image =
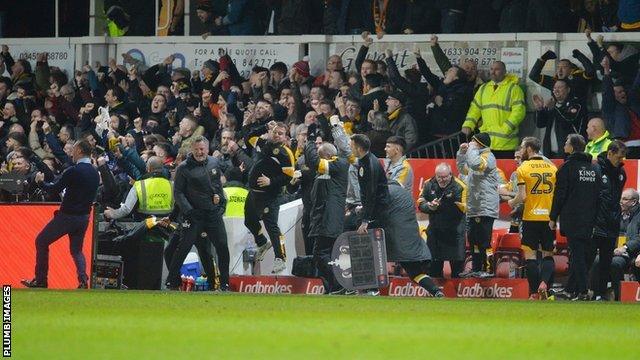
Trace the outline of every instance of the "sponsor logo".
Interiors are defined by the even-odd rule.
[[[275,284],[265,284],[259,280],[252,284],[245,284],[244,280],[240,282],[239,292],[250,293],[275,294],[281,293],[292,294],[292,285],[290,284],[286,285],[275,282]]]
[[[483,286],[479,283],[474,283],[476,284],[470,286],[460,283],[456,288],[456,297],[475,298],[511,298],[513,295],[513,287],[499,286],[496,282],[492,285],[488,286]]]
[[[425,289],[411,282],[408,282],[404,285],[397,285],[392,281],[389,288],[389,296],[404,297],[425,297],[432,296]]]
[[[309,294],[320,295],[324,294],[325,290],[323,285],[315,285],[310,281],[308,281],[305,290],[305,294]]]

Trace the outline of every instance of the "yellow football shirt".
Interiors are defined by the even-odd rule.
[[[556,175],[557,168],[550,162],[545,160],[541,157],[534,157],[525,161],[518,167],[517,172],[518,185],[525,185],[526,196],[524,201],[523,220],[528,221],[550,221],[549,216],[553,200],[553,194],[555,189]]]

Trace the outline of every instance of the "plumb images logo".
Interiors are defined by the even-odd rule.
[[[2,312],[3,316],[2,317],[3,321],[2,332],[3,335],[2,348],[3,357],[11,357],[11,285],[3,285],[3,291],[2,295],[3,303]]]

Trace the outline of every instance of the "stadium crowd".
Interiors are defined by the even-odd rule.
[[[531,296],[547,296],[553,277],[553,239],[558,215],[561,229],[572,229],[571,220],[596,230],[569,236],[572,275],[564,295],[574,299],[587,299],[585,276],[599,248],[597,285],[589,286],[600,299],[606,297],[601,284],[610,278],[614,284],[630,269],[637,276],[640,269],[637,190],[625,187],[621,158],[640,157],[640,74],[637,67],[640,54],[633,46],[594,40],[587,29],[590,57],[574,49],[573,59],[558,59],[555,76],[541,75],[545,61],[557,60],[555,52],[546,51],[531,70],[528,78],[553,91],[547,101],[536,95],[531,120],[546,130],[543,141],[528,137],[522,140],[518,132],[527,112],[521,78],[507,73],[504,62],[493,62],[488,79],[482,79],[473,60],[454,66],[441,50],[436,36],[431,36],[431,50],[444,77],[437,77],[416,50],[417,65],[401,73],[389,49],[383,62],[366,59],[373,38],[365,31],[355,63],[357,72],[346,73],[339,55],[329,56],[323,74],[312,77],[308,60],[297,61],[291,68],[279,61],[268,68],[254,67],[248,80],[241,78],[229,54],[205,61],[201,69],[172,68],[173,56],[149,67],[128,56],[94,68],[87,64],[70,76],[47,64],[47,53],[39,54],[36,63],[13,59],[9,47],[2,45],[0,71],[11,76],[0,78],[2,175],[27,180],[20,189],[2,189],[4,201],[60,201],[61,193],[46,191],[46,186],[73,165],[74,144],[85,140],[91,147],[91,161],[102,177],[97,200],[99,212],[107,219],[118,219],[133,213],[134,219],[143,220],[155,214],[153,226],[168,228],[171,220],[181,223],[165,252],[169,288],[179,287],[179,267],[194,243],[213,287],[228,289],[228,247],[222,215],[231,211],[241,215],[256,241],[258,262],[272,246],[275,254],[274,273],[284,272],[286,254],[277,215],[280,204],[301,196],[304,207],[302,222],[306,255],[312,255],[328,292],[344,293],[326,265],[334,240],[343,231],[385,227],[391,242],[389,260],[398,261],[414,281],[436,296],[442,295],[429,276],[442,277],[443,262],[450,262],[453,276],[492,276],[486,254],[501,200],[513,207],[514,232],[522,231]],[[405,154],[425,144],[458,135],[465,139],[455,154],[442,155],[457,158],[458,177],[445,162],[437,167],[433,178],[424,184],[419,199],[405,200],[413,194],[413,174]],[[583,162],[576,169],[594,173],[593,202],[577,217],[559,207],[577,196],[575,185],[589,176],[562,173],[573,160]],[[416,216],[400,216],[417,204],[420,211],[429,214],[428,249],[419,238]],[[509,181],[497,168],[496,158],[515,158],[523,163]],[[601,113],[588,113],[586,98],[601,84],[603,96]],[[470,245],[471,269],[464,269],[466,237]],[[566,157],[566,164],[557,170],[547,159]],[[627,235],[627,243],[620,247],[614,246],[619,231]],[[216,246],[217,259],[212,259],[206,237]],[[535,167],[553,169],[536,173]],[[267,234],[262,233],[260,221],[264,222]]]
[[[269,34],[282,35],[323,34],[327,35],[356,34],[367,31],[380,37],[386,34],[478,33],[547,32],[582,32],[588,28],[595,32],[636,31],[640,30],[640,6],[635,0],[567,0],[561,1],[537,0],[323,0],[197,0],[194,5],[197,18],[192,17],[190,35],[260,35]],[[128,35],[139,36],[152,35],[153,11],[152,7],[115,0],[105,1],[105,12],[112,22],[110,32],[113,36]],[[184,35],[184,22],[185,2],[178,0],[169,10],[169,35]],[[142,25],[146,19],[150,26]]]

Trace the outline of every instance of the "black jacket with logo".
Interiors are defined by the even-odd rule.
[[[546,128],[543,144],[543,154],[548,157],[554,157],[563,153],[563,147],[568,135],[575,133],[579,134],[586,138],[587,110],[580,102],[578,98],[573,97],[562,102],[558,102],[552,109],[544,109],[536,112],[536,126],[539,128]],[[558,149],[556,153],[552,152],[552,145],[555,141]],[[555,124],[555,138],[551,137],[553,130]]]
[[[616,168],[606,157],[607,153],[603,152],[598,157],[598,164],[601,170],[602,178],[602,185],[599,198],[600,200],[594,228],[594,235],[609,238],[617,238],[619,234],[620,228],[621,215],[620,198],[626,182],[626,173],[622,165]]]
[[[222,188],[220,162],[215,158],[209,155],[207,159],[201,162],[195,160],[191,153],[184,162],[176,169],[174,185],[174,198],[176,203],[179,207],[182,214],[189,216],[195,211],[202,210],[210,211],[214,210],[218,211],[220,215],[224,214],[226,206],[226,199]],[[221,201],[217,204],[214,204],[213,199],[214,195],[219,195]]]
[[[387,206],[389,202],[389,191],[387,185],[387,178],[384,170],[378,158],[369,151],[365,156],[358,160],[357,166],[358,176],[362,206],[363,206],[362,213],[363,220],[370,221],[378,220],[384,224]]]
[[[569,155],[565,163],[560,166],[556,174],[556,184],[550,216],[550,220],[557,221],[559,216],[561,233],[567,237],[585,239],[592,238],[594,222],[599,204],[599,198],[602,177],[599,166],[591,163],[591,155],[581,152]]]
[[[295,161],[292,152],[287,146],[262,139],[258,139],[254,151],[254,162],[249,172],[248,179],[248,185],[250,190],[263,193],[270,196],[275,197],[282,193],[283,187],[290,183],[294,171]],[[258,186],[257,179],[263,175],[270,179],[270,185],[265,187]]]

